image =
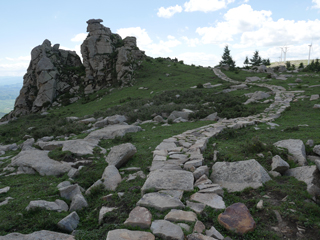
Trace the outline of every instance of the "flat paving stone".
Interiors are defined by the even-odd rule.
[[[180,200],[169,195],[164,193],[148,193],[143,196],[137,203],[138,206],[148,207],[152,207],[158,210],[163,211],[170,209],[180,209],[185,207],[185,206]]]
[[[137,206],[130,212],[129,217],[124,223],[125,226],[138,227],[139,227],[143,229],[147,229],[150,227],[151,223],[152,216],[149,210],[144,207]]]
[[[148,189],[163,190],[175,190],[192,191],[193,189],[194,176],[191,172],[182,170],[163,170],[162,169],[151,172],[149,176],[141,189],[142,193],[146,192]]]
[[[225,209],[225,204],[221,196],[218,195],[214,193],[194,193],[190,198],[190,200],[202,203],[207,205],[215,209],[220,209],[218,210]]]
[[[180,226],[177,225],[165,220],[157,220],[153,221],[150,229],[154,235],[161,238],[161,239],[176,240],[184,240],[184,234]]]
[[[155,240],[155,236],[152,234],[148,232],[138,231],[132,231],[125,229],[117,229],[108,232],[106,240]]]
[[[180,210],[172,209],[165,217],[164,219],[173,222],[184,222],[191,223],[196,221],[197,219],[197,217],[195,213],[190,211],[186,211]]]

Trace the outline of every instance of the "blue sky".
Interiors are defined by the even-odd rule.
[[[146,51],[147,55],[154,57],[176,57],[188,64],[208,66],[215,66],[221,58],[224,46],[228,44],[232,57],[236,60],[236,64],[241,66],[246,56],[252,57],[254,51],[258,49],[262,58],[268,58],[272,61],[278,61],[281,53],[280,47],[288,46],[287,60],[302,59],[308,59],[309,43],[313,42],[312,58],[320,57],[320,0],[232,0],[163,0],[159,1],[141,0],[120,0],[116,1],[102,0],[57,0],[53,1],[35,0],[0,1],[1,12],[0,17],[1,32],[0,43],[0,77],[9,76],[23,76],[29,64],[31,50],[46,39],[50,40],[52,44],[59,43],[61,48],[78,51],[86,34],[87,20],[93,18],[103,18],[103,25],[110,28],[112,32],[118,33],[123,37],[136,35],[139,48]]]

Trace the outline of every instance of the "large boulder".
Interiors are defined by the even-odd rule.
[[[11,233],[5,236],[1,236],[0,239],[3,240],[75,240],[75,237],[71,235],[61,233],[50,231],[44,230],[43,230],[29,234],[13,233]]]
[[[30,150],[22,151],[16,156],[12,158],[10,166],[15,166],[22,167],[19,169],[30,169],[30,168],[38,172],[41,176],[50,175],[58,176],[62,175],[67,172],[71,169],[71,167],[68,163],[56,161],[48,157],[48,151],[41,151],[36,149],[32,149]]]
[[[116,137],[122,137],[126,134],[132,132],[137,132],[142,131],[142,128],[138,126],[130,125],[108,125],[108,126],[98,130],[91,132],[88,136],[84,138],[84,140],[92,143],[96,143],[96,144],[102,139],[113,139]]]
[[[300,181],[304,181],[307,185],[307,190],[312,196],[316,196],[319,197],[320,195],[320,173],[318,169],[317,170],[317,166],[313,165],[314,166],[304,166],[291,169],[287,170],[284,175],[294,177]]]
[[[132,144],[130,143],[127,143],[123,144],[113,147],[106,158],[106,163],[107,161],[109,165],[113,165],[119,169],[120,167],[126,163],[129,159],[133,157],[133,156],[137,151],[136,147]]]
[[[265,170],[254,158],[250,160],[235,162],[217,162],[213,165],[212,169],[212,173],[210,177],[213,183],[218,183],[222,188],[226,188],[230,192],[234,192],[241,191],[248,187],[257,188],[263,185],[262,184],[272,179]]]
[[[273,144],[275,145],[275,146],[280,148],[284,148],[288,150],[289,154],[291,154],[293,157],[295,162],[299,164],[301,166],[303,166],[307,164],[305,148],[303,141],[298,139],[288,139],[286,140],[279,141]]]

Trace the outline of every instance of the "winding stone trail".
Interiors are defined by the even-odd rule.
[[[217,122],[176,135],[162,141],[153,152],[153,159],[149,175],[141,189],[142,197],[137,203],[138,209],[143,209],[143,216],[138,214],[137,207],[130,213],[131,219],[127,219],[127,223],[133,221],[136,226],[143,224],[144,228],[150,228],[152,233],[140,231],[131,231],[124,229],[108,231],[107,240],[129,239],[155,239],[155,236],[165,239],[185,239],[182,229],[186,224],[178,224],[179,219],[187,219],[199,227],[200,231],[195,228],[199,233],[194,233],[190,238],[201,235],[203,224],[197,220],[195,213],[201,213],[206,206],[221,210],[227,207],[223,200],[223,191],[221,187],[225,187],[231,192],[240,191],[245,187],[257,188],[270,179],[269,175],[265,172],[262,166],[254,159],[235,163],[218,163],[213,166],[211,176],[209,176],[209,167],[203,165],[204,160],[203,153],[206,149],[210,138],[217,135],[226,128],[236,129],[260,123],[270,122],[279,117],[284,110],[288,108],[295,94],[304,91],[287,91],[282,87],[263,83],[241,82],[230,79],[217,68],[212,71],[222,80],[237,84],[233,89],[241,89],[247,85],[269,88],[275,95],[273,103],[261,113],[252,116],[229,119],[221,119]],[[142,131],[140,127],[121,125],[117,125],[98,130],[91,133],[83,140],[95,146],[102,139],[109,139],[118,136],[122,136],[128,132]],[[151,207],[161,211],[172,210],[165,219],[157,219],[151,222],[151,214],[144,207]],[[186,207],[181,200],[184,192],[193,192],[196,185],[200,191],[191,195],[185,204],[194,211],[182,211]],[[248,161],[255,163],[255,168],[251,168],[246,171],[232,165],[236,164],[245,166]],[[71,235],[60,235],[56,239],[74,239]],[[224,169],[232,169],[233,174],[223,174]],[[12,239],[12,234],[2,239]],[[246,183],[239,183],[239,179],[246,180]],[[52,144],[44,142],[42,147]],[[237,182],[240,187],[226,187],[236,185]],[[51,233],[43,230],[42,234],[46,234]],[[196,239],[206,239],[210,237],[200,238]],[[215,165],[220,167],[215,169]]]
[[[198,204],[207,205],[216,209],[225,209],[226,207],[222,197],[218,194],[221,193],[221,187],[213,182],[208,177],[215,180],[214,171],[210,177],[206,168],[203,164],[204,158],[202,154],[205,150],[209,139],[214,136],[218,135],[223,129],[228,128],[236,129],[259,123],[264,123],[272,121],[280,116],[281,113],[288,107],[293,99],[295,93],[299,93],[302,91],[287,91],[283,87],[261,83],[245,83],[251,85],[268,88],[275,94],[274,102],[262,113],[256,115],[231,119],[221,119],[217,123],[211,124],[176,135],[162,141],[156,148],[153,153],[153,160],[150,169],[150,173],[141,190],[143,196],[136,205],[152,207],[161,210],[184,208],[184,206],[176,196],[185,191],[193,191],[199,180],[201,180],[200,185],[204,192],[193,194],[190,198],[191,201],[198,202]],[[151,227],[151,231],[157,236],[167,239],[183,239],[170,228],[166,220],[155,220],[151,226],[160,225],[159,228],[166,229],[166,235],[161,235],[155,227]],[[256,188],[260,186],[266,181],[271,179],[265,171],[266,176],[257,178],[255,171],[248,171],[246,174],[248,178],[256,178],[252,184],[248,181],[245,187],[250,187]],[[218,69],[212,69],[216,75],[223,80],[236,84],[243,84],[242,82],[236,81],[229,78]],[[161,191],[161,193],[146,193],[148,190]],[[258,162],[251,160],[255,162],[257,166],[256,169],[263,169]],[[230,176],[228,177],[230,181],[237,181]],[[190,206],[197,203],[187,201]],[[194,212],[199,213],[199,209],[195,208]],[[199,172],[204,174],[199,177]],[[238,177],[241,173],[234,174]],[[170,237],[170,231],[174,232]],[[232,188],[230,191],[237,190]],[[198,178],[198,181],[194,183]],[[206,189],[212,189],[211,191]]]

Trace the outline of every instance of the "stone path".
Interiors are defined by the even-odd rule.
[[[137,208],[133,209],[130,215],[126,222],[126,225],[134,224],[136,226],[143,225],[146,230],[150,229],[153,234],[141,231],[117,230],[108,231],[107,239],[111,240],[118,239],[155,239],[154,236],[164,239],[184,239],[183,229],[191,228],[182,222],[186,222],[195,223],[194,231],[197,236],[205,229],[204,225],[198,221],[196,215],[202,212],[206,206],[220,210],[226,208],[223,198],[223,190],[218,179],[209,175],[209,167],[203,165],[204,161],[203,152],[207,149],[207,144],[210,138],[217,135],[226,128],[236,129],[256,124],[269,122],[279,117],[282,112],[289,106],[295,94],[303,91],[287,91],[283,87],[260,83],[245,82],[246,85],[250,85],[262,87],[270,89],[275,95],[274,100],[270,106],[262,113],[247,117],[242,117],[230,119],[220,119],[218,122],[211,124],[176,135],[164,140],[157,146],[153,152],[153,159],[149,174],[144,184],[141,189],[142,197],[137,203]],[[164,219],[158,219],[151,222],[151,215],[145,207],[151,207],[161,211],[172,210]],[[96,145],[109,128],[104,128],[88,135],[84,140]],[[238,85],[244,85],[244,83],[230,79],[218,69],[214,68],[213,72],[221,79]],[[181,200],[184,192],[192,192],[196,186],[200,190],[189,197],[185,205]],[[259,179],[250,186],[257,187],[269,179],[264,176]],[[223,239],[218,234],[214,238],[208,237],[202,239]],[[186,206],[193,210],[191,211],[183,211]],[[120,135],[125,134],[127,130],[123,130]],[[257,163],[256,169],[260,169],[260,165]],[[113,132],[107,134],[114,136]],[[243,161],[239,163],[247,164]],[[241,89],[242,87],[234,89]]]
[[[187,202],[187,206],[197,213],[201,213],[206,205],[216,209],[226,209],[223,199],[223,191],[219,184],[213,183],[209,178],[209,170],[207,166],[203,166],[204,157],[202,155],[207,146],[208,140],[212,137],[217,135],[225,128],[231,128],[236,129],[250,125],[272,121],[280,116],[281,113],[289,106],[295,94],[302,91],[287,91],[283,87],[261,83],[245,83],[270,89],[275,95],[274,102],[262,113],[253,116],[230,119],[221,119],[216,123],[191,130],[164,140],[159,144],[153,152],[153,159],[149,174],[141,190],[143,196],[136,205],[143,206],[152,207],[161,211],[172,209],[172,211],[180,211],[181,219],[193,213],[176,209],[182,209],[186,206],[180,201],[184,191],[193,191],[195,186],[199,187],[200,191],[192,195],[189,199],[195,202]],[[157,236],[163,239],[185,239],[177,227],[168,221],[175,222],[171,218],[167,217],[163,220],[155,220],[151,226],[151,231]],[[242,84],[244,83],[230,79],[219,70],[215,68],[213,71],[220,79],[236,84]],[[145,193],[152,190],[159,192]],[[254,184],[261,187],[261,184]],[[113,234],[113,230],[108,233]]]

